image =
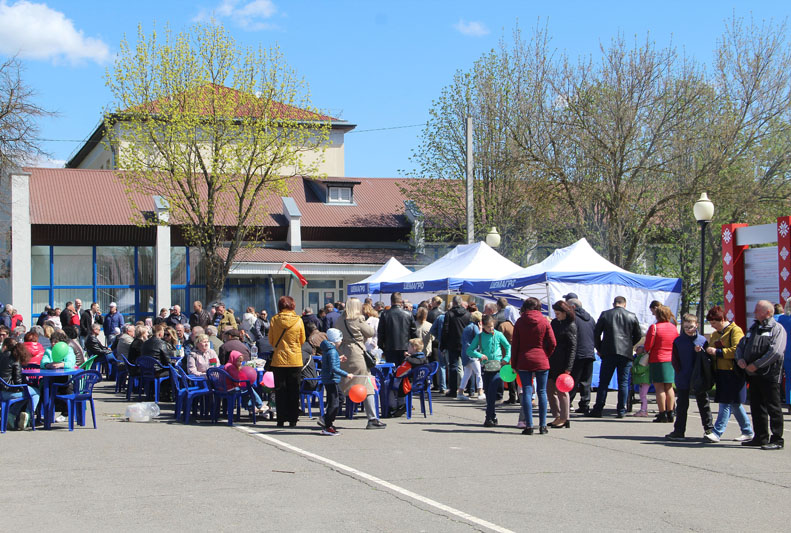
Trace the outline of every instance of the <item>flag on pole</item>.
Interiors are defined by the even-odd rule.
[[[283,262],[279,270],[287,270],[301,285],[303,287],[307,286],[308,282],[296,268],[286,262]]]

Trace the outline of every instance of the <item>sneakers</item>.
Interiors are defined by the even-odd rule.
[[[366,429],[384,429],[386,426],[386,424],[377,419],[371,419],[373,420],[369,420],[366,426]]]
[[[522,432],[523,435],[533,435],[533,428],[531,427],[525,427]]]
[[[670,433],[666,435],[665,436],[666,439],[673,441],[684,441],[686,436],[682,433],[678,432],[674,430]]]
[[[578,414],[583,414],[583,415],[587,414],[590,410],[587,406],[583,407],[584,406],[579,406],[574,412]]]
[[[486,395],[484,394],[479,394],[477,398],[480,401],[486,401]]]
[[[27,427],[30,417],[29,413],[23,410],[18,416],[16,423],[16,429],[23,430]]]
[[[456,396],[456,399],[460,401],[464,401],[471,400],[471,398],[462,393]]]
[[[761,446],[761,450],[779,450],[784,448],[784,442],[781,438],[777,440],[773,440],[768,443]]]
[[[319,416],[317,420],[317,424],[321,427],[324,428],[325,426],[324,418],[323,416]]]
[[[54,421],[58,423],[65,422],[69,419],[67,417],[62,415],[58,415],[55,419]]]
[[[616,418],[621,419],[625,418],[626,414],[625,412],[621,411],[619,411],[616,416]]]
[[[733,439],[734,441],[739,442],[743,442],[752,440],[754,438],[754,434],[740,434],[739,436]]]
[[[498,421],[495,417],[494,419],[489,419],[485,420],[484,425],[484,427],[495,427],[498,425]]]
[[[720,438],[717,434],[712,431],[706,431],[704,434],[704,440],[705,438],[708,442],[715,443],[720,442]]]
[[[526,426],[526,421],[522,420],[517,423],[517,429],[524,429],[528,426]]]
[[[322,435],[333,436],[337,436],[340,434],[334,426],[328,426],[330,427],[326,427],[321,431]]]
[[[586,418],[587,417],[596,418],[602,418],[602,410],[600,409],[594,408],[585,413]]]
[[[407,410],[405,404],[404,406],[400,406],[398,407],[392,412],[391,417],[393,418],[397,418],[403,416],[406,412]]]

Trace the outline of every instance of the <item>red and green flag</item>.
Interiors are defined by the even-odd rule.
[[[300,283],[303,288],[309,283],[300,272],[293,266],[286,262],[283,262],[281,266],[280,270],[286,270]]]

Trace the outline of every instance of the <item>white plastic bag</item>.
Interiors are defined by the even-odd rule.
[[[152,402],[146,402],[144,403],[137,403],[127,406],[126,411],[126,417],[132,422],[148,422],[153,418],[157,417],[160,413],[160,409],[156,403]]]
[[[142,403],[135,403],[127,406],[126,411],[126,418],[131,422],[146,422],[150,421],[150,416],[147,410]]]

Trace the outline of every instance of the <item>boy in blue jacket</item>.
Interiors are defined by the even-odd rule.
[[[321,381],[326,391],[326,407],[323,422],[324,427],[322,435],[335,436],[339,434],[334,426],[334,422],[339,410],[340,384],[341,377],[348,379],[356,377],[352,374],[348,373],[340,368],[340,362],[346,360],[345,356],[340,356],[337,348],[341,345],[343,338],[341,331],[331,327],[326,333],[328,339],[321,342],[320,347],[322,355]]]
[[[684,441],[685,435],[690,396],[694,395],[697,403],[704,431],[704,439],[710,442],[715,442],[720,439],[713,432],[712,416],[708,396],[708,390],[702,391],[693,390],[693,368],[706,362],[697,360],[705,356],[705,349],[708,345],[706,338],[698,332],[697,316],[690,314],[684,314],[682,324],[682,333],[674,340],[672,352],[672,363],[675,370],[675,382],[677,393],[676,417],[673,431],[665,436],[670,441]]]

